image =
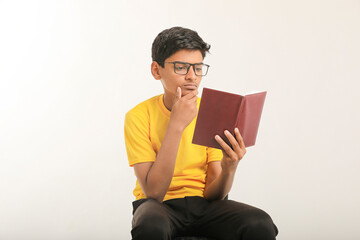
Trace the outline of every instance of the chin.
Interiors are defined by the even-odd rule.
[[[193,91],[198,90],[197,88],[188,89],[186,88],[181,90],[183,91],[181,92],[188,93],[189,93]]]

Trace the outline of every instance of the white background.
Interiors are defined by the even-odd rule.
[[[195,1],[0,1],[0,240],[83,239],[130,239],[132,190],[135,183],[133,169],[128,166],[123,137],[124,114],[138,103],[162,92],[162,85],[150,75],[152,41],[161,30],[174,26],[181,26],[195,29],[205,41],[211,44],[211,53],[204,61],[212,66],[201,86],[242,94],[254,90],[268,90],[256,146],[250,148],[239,166],[230,198],[262,208],[270,214],[280,230],[279,240],[317,240],[360,239],[359,221],[360,207],[359,178],[360,132],[360,95],[360,1],[351,0]]]

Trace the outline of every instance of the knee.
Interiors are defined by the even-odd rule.
[[[148,206],[141,206],[139,208],[135,213],[133,221],[133,227],[131,232],[132,234],[133,240],[138,240],[142,239],[151,240],[170,239],[171,235],[171,230],[170,223],[166,214],[165,215],[162,211],[156,210],[156,206],[154,209],[154,203],[149,202]],[[140,208],[143,207],[143,209]]]
[[[271,218],[267,213],[260,209],[254,209],[248,216],[245,223],[244,227],[245,229],[244,234],[246,235],[245,239],[258,240],[274,240],[278,233],[278,230],[276,226],[273,222]]]
[[[163,240],[170,239],[170,235],[171,236],[169,227],[167,223],[161,219],[154,218],[150,220],[142,222],[141,224],[134,226],[134,227],[131,232],[133,237],[133,240],[139,240],[143,239],[150,240]]]

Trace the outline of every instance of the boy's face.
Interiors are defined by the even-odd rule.
[[[165,60],[164,67],[159,66],[155,61],[152,66],[152,71],[154,67],[158,69],[156,69],[156,74],[153,73],[154,77],[162,82],[165,93],[164,93],[166,98],[174,98],[176,94],[177,87],[181,87],[182,96],[186,95],[192,91],[197,90],[201,81],[202,77],[195,74],[193,66],[192,65],[186,75],[180,75],[174,72],[174,64],[167,62],[184,62],[193,64],[196,63],[203,63],[203,58],[200,50],[193,50],[183,49],[178,51]],[[153,66],[154,64],[158,66],[154,66]]]

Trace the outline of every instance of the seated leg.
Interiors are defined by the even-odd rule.
[[[199,223],[199,230],[206,236],[212,237],[216,239],[232,240],[275,240],[278,230],[276,226],[269,215],[261,209],[248,205],[234,201],[228,200],[219,200],[219,201],[210,202],[208,210]]]

